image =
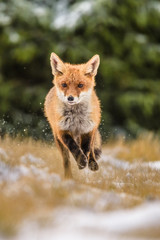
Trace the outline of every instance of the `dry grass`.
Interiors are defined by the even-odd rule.
[[[141,136],[137,139],[135,140],[131,140],[127,142],[123,139],[123,138],[113,142],[109,143],[111,149],[116,147],[122,149],[118,152],[117,156],[118,158],[123,159],[127,161],[133,162],[137,161],[142,162],[155,161],[160,160],[160,141],[159,137],[154,135],[155,134],[149,133],[151,134],[145,134]]]
[[[30,139],[25,140],[6,138],[0,141],[0,148],[7,152],[7,157],[0,152],[0,161],[6,163],[6,166],[10,167],[11,171],[18,167],[22,167],[30,173],[20,175],[16,180],[2,179],[0,183],[1,190],[0,195],[0,231],[7,235],[13,234],[16,230],[17,226],[22,223],[25,219],[45,219],[50,218],[51,210],[58,206],[65,205],[89,208],[100,211],[105,211],[123,208],[129,208],[145,201],[156,199],[160,199],[160,176],[159,171],[151,168],[142,166],[143,163],[160,160],[160,140],[152,135],[143,136],[136,140],[127,143],[121,140],[110,143],[104,147],[104,154],[124,160],[130,164],[137,163],[136,167],[127,169],[119,168],[106,161],[100,160],[99,164],[100,168],[98,172],[83,171],[79,171],[74,160],[72,158],[72,164],[73,180],[64,181],[62,161],[58,151],[52,144],[48,144]],[[28,153],[43,161],[36,162],[32,162],[28,160]],[[25,155],[25,161],[21,158]],[[102,200],[105,200],[102,205]]]
[[[6,138],[2,140],[1,138],[0,143],[0,147],[6,151],[9,156],[8,160],[8,164],[13,166],[19,164],[21,156],[23,156],[29,153],[33,154],[35,156],[44,160],[51,171],[53,171],[61,175],[63,171],[61,163],[59,163],[59,154],[54,144],[48,144],[44,142],[38,141],[33,140],[32,138],[24,139],[18,139],[18,138],[13,140],[12,138],[6,137]]]

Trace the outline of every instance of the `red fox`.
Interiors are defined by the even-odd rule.
[[[70,177],[72,176],[69,157],[69,150],[78,164],[79,169],[85,168],[87,164],[92,171],[98,170],[98,165],[96,161],[100,156],[101,152],[101,137],[98,128],[100,123],[101,113],[100,102],[94,90],[95,82],[95,78],[100,61],[99,55],[94,55],[86,64],[75,64],[65,63],[54,53],[52,53],[50,59],[51,63],[52,73],[54,76],[53,82],[55,86],[50,90],[46,97],[44,107],[46,116],[51,126],[53,133],[55,142],[61,152],[63,159],[65,177]]]

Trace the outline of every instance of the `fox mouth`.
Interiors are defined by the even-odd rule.
[[[72,101],[68,101],[67,103],[71,105],[73,105],[77,103],[78,102]]]

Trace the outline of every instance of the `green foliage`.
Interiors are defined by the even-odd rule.
[[[17,132],[23,132],[24,135],[34,135],[34,137],[42,137],[51,136],[50,130],[46,121],[43,115],[43,104],[46,93],[52,85],[52,80],[51,71],[49,63],[49,56],[52,51],[56,52],[65,62],[78,63],[84,62],[97,53],[101,56],[101,64],[97,78],[97,92],[102,102],[103,118],[101,129],[104,134],[104,137],[121,131],[135,135],[140,133],[146,129],[155,131],[160,133],[159,121],[160,117],[160,100],[159,96],[160,88],[160,60],[159,56],[160,50],[160,30],[159,26],[160,18],[160,1],[140,0],[142,1],[126,0],[122,1],[118,0],[82,1],[49,0],[45,1],[41,0],[34,0],[30,1],[20,0],[0,1],[0,52],[1,56],[0,63],[0,114],[1,118],[0,125],[0,133],[9,132],[13,134]]]

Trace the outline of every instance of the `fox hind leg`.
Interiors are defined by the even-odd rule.
[[[101,137],[99,131],[97,130],[95,134],[94,145],[94,149],[95,150],[91,151],[89,159],[89,165],[88,163],[89,168],[93,171],[97,171],[99,169],[98,165],[96,161],[100,158],[102,150],[101,152]]]
[[[70,165],[69,152],[67,148],[65,147],[64,146],[60,141],[59,139],[55,139],[56,144],[58,147],[61,153],[63,159],[64,171],[65,178],[72,178],[71,166]]]
[[[97,130],[95,135],[94,148],[94,154],[97,161],[100,157],[102,152],[101,147],[102,143],[101,138],[101,136],[98,130]]]

